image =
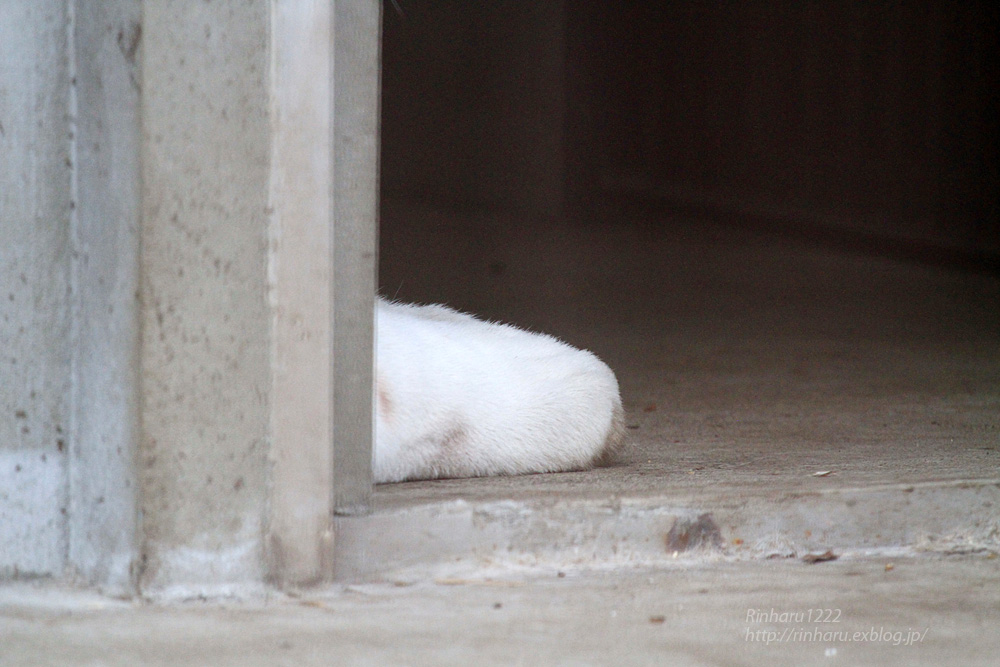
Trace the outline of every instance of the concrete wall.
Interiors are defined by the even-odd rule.
[[[581,64],[587,75],[576,80],[568,96],[586,118],[570,159],[589,165],[576,187],[578,194],[638,195],[784,219],[792,228],[814,225],[977,252],[1000,251],[1000,195],[996,151],[983,150],[999,141],[995,107],[998,13],[991,3],[934,1],[916,4],[898,3],[639,3],[589,6],[572,15],[567,59]]]
[[[371,416],[372,312],[374,289],[379,3],[339,3],[336,21],[327,2],[116,0],[103,3],[25,0],[0,4],[0,219],[5,239],[0,251],[3,321],[0,330],[0,576],[68,576],[112,591],[171,596],[244,592],[272,581],[291,586],[328,577],[334,491],[331,441],[334,432],[355,434],[340,449],[370,464],[371,435],[355,424],[335,430],[333,350],[340,350],[339,367],[368,367],[369,382],[337,398],[346,414]],[[349,113],[335,113],[331,58],[339,53]],[[330,300],[354,328],[338,348]],[[333,266],[335,255],[353,295],[338,305]],[[351,241],[334,253],[334,232]]]
[[[434,206],[462,206],[540,214],[565,212],[568,219],[621,217],[622,204],[667,204],[670,211],[698,209],[746,225],[753,215],[815,237],[868,239],[940,250],[941,258],[991,254],[994,268],[1000,261],[1000,182],[997,158],[998,126],[996,109],[998,12],[991,3],[798,3],[527,3],[506,0],[489,3],[411,3],[402,14],[386,10],[383,123],[385,196],[421,199]],[[385,220],[386,239],[392,238],[391,220]]]
[[[324,578],[330,567],[333,463],[330,443],[332,439],[331,278],[330,182],[332,177],[330,155],[331,5],[322,1],[276,4],[271,29],[273,85],[272,123],[273,141],[270,205],[273,211],[269,234],[269,278],[271,287],[273,376],[271,406],[272,490],[267,550],[272,578],[279,584],[311,582]]]
[[[140,86],[143,93],[141,309],[142,430],[140,468],[144,538],[143,583],[157,590],[178,581],[207,587],[261,580],[270,392],[267,290],[267,197],[269,188],[268,1],[199,3],[167,0],[143,3],[143,65]]]
[[[66,466],[71,427],[70,391],[71,359],[70,349],[71,163],[68,116],[70,87],[67,41],[67,7],[63,0],[0,2],[0,230],[4,238],[0,248],[0,313],[0,556],[0,576],[60,573],[66,562],[66,531],[67,501]]]
[[[68,560],[77,576],[110,589],[127,591],[133,584],[139,552],[137,500],[140,492],[136,467],[139,430],[139,310],[140,118],[141,4],[136,0],[115,0],[98,3],[83,2],[75,5],[71,24],[73,80],[71,110],[74,121],[74,204],[71,317],[73,322],[72,426],[69,466]]]

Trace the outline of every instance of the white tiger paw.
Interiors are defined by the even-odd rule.
[[[503,475],[585,469],[612,457],[623,441],[623,414],[617,381],[611,369],[590,352],[576,349],[552,337],[477,319],[442,306],[417,306],[378,301],[375,457],[374,476],[376,483],[428,478]]]

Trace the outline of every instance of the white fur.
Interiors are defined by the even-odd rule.
[[[618,446],[622,438],[622,411],[617,381],[611,369],[590,352],[576,349],[550,336],[532,333],[507,325],[486,322],[442,306],[416,306],[379,301],[377,307],[377,383],[374,476],[376,483],[415,479],[550,472],[587,468]]]

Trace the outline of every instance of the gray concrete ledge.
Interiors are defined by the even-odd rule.
[[[412,580],[434,576],[456,576],[491,568],[520,567],[555,569],[580,567],[605,568],[667,565],[680,559],[689,562],[784,558],[798,558],[831,550],[836,553],[1000,552],[1000,478],[807,491],[792,490],[781,493],[719,493],[713,498],[655,497],[565,500],[552,498],[480,502],[455,500],[386,509],[367,517],[338,517],[335,526],[335,576],[343,581]]]

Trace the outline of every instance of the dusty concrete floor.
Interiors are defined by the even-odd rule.
[[[603,572],[555,571],[487,577],[436,579],[405,586],[391,583],[338,587],[293,598],[281,596],[247,602],[188,603],[159,606],[111,601],[88,594],[21,585],[0,590],[0,663],[6,666],[203,665],[253,667],[259,665],[766,665],[993,665],[1000,646],[995,628],[1000,616],[1000,558],[953,556],[947,557],[852,559],[807,565],[797,561],[766,561]]]
[[[439,299],[557,335],[596,352],[617,371],[628,413],[632,448],[618,468],[578,475],[512,479],[503,485],[466,480],[381,487],[379,499],[389,505],[407,498],[501,498],[512,491],[541,493],[544,487],[585,494],[594,486],[603,497],[612,487],[631,494],[774,489],[789,485],[811,490],[891,483],[912,483],[997,476],[1000,462],[1000,280],[782,242],[782,238],[715,224],[681,219],[672,228],[627,224],[571,228],[409,210],[400,213],[389,206],[387,216],[410,220],[417,217],[437,233],[429,239],[405,226],[391,229],[397,240],[383,252],[383,293],[416,300]],[[819,481],[807,477],[820,469],[836,473]]]
[[[666,224],[640,219],[575,226],[433,211],[387,203],[384,213],[382,292],[406,300],[436,300],[554,334],[597,353],[617,371],[628,415],[630,447],[617,466],[588,472],[495,479],[450,480],[389,485],[377,488],[375,530],[346,519],[340,526],[346,553],[364,554],[363,563],[342,558],[345,575],[369,575],[394,564],[380,562],[379,553],[404,554],[403,567],[447,558],[464,566],[500,561],[535,562],[570,557],[576,562],[604,562],[609,558],[649,564],[672,556],[668,535],[672,527],[709,513],[718,529],[717,550],[729,557],[761,557],[821,551],[967,544],[979,549],[1000,546],[1000,279],[812,246],[723,222],[677,219]],[[427,531],[395,530],[395,526],[428,525]]]
[[[383,213],[382,293],[406,300],[432,300],[554,334],[597,353],[617,371],[627,409],[631,446],[617,465],[585,473],[410,483],[378,487],[372,517],[340,519],[337,532],[338,574],[349,582],[322,592],[237,603],[146,606],[24,584],[0,592],[0,665],[543,664],[995,664],[1000,606],[1000,283],[997,279],[790,243],[777,235],[686,219],[666,227],[638,221],[576,227],[492,217],[445,214],[386,202]],[[780,615],[832,608],[840,622],[820,625],[795,619],[748,621],[747,611],[773,609]],[[829,550],[839,559],[807,566],[802,559]],[[827,628],[851,633],[812,640],[806,631]]]

